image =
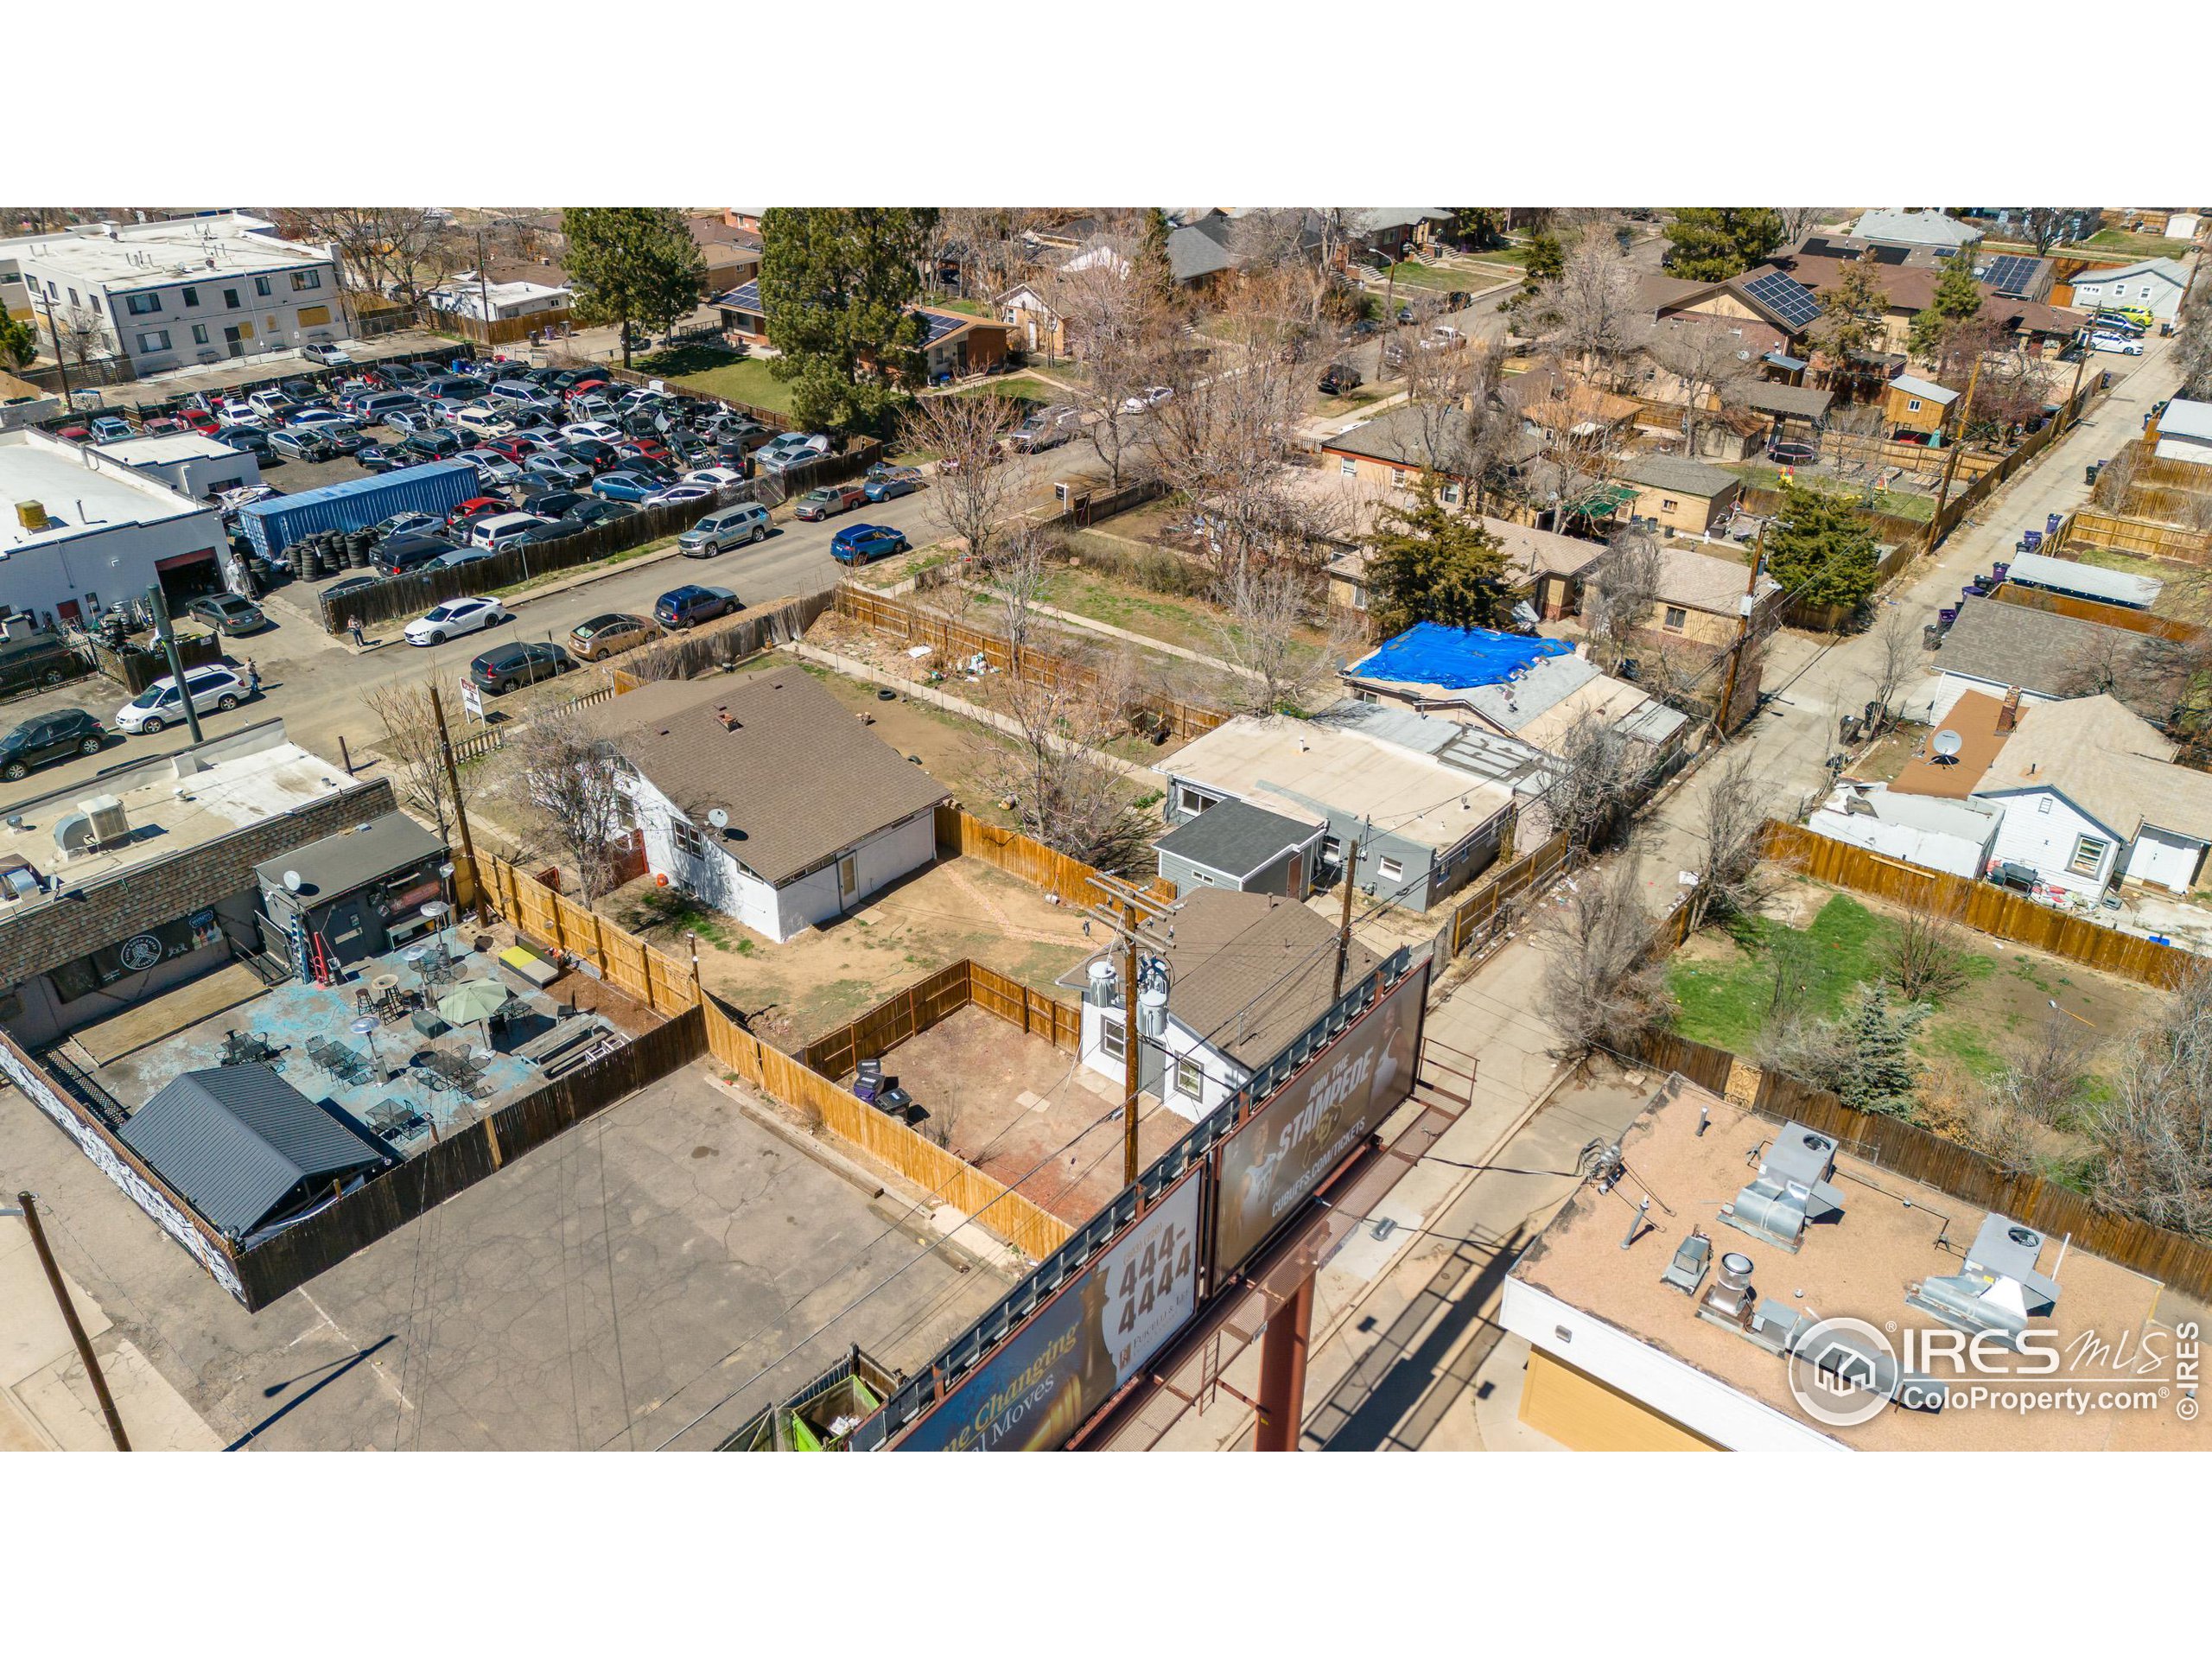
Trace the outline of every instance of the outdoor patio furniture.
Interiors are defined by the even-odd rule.
[[[263,1033],[243,1033],[232,1029],[226,1032],[220,1063],[226,1066],[269,1062],[277,1052]]]
[[[366,1120],[370,1127],[380,1140],[391,1144],[426,1131],[429,1122],[412,1103],[403,1096],[396,1096],[378,1103],[367,1112]]]
[[[411,1013],[409,1022],[417,1033],[425,1038],[435,1039],[446,1035],[451,1029],[450,1025],[433,1009],[423,1008]]]

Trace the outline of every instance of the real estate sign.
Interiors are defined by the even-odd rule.
[[[992,1358],[967,1376],[895,1446],[899,1451],[1027,1451],[1058,1449],[1157,1352],[1196,1312],[1200,1180],[1195,1173],[1166,1193],[1071,1283],[1028,1319]]]
[[[1247,1259],[1412,1090],[1414,1079],[1428,973],[1424,963],[1268,1101],[1222,1147],[1214,1264],[1217,1280]]]

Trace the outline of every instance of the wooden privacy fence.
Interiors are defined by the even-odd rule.
[[[2056,443],[2101,390],[2101,377],[2090,377],[2038,431],[2030,435],[1997,465],[1976,477],[1937,513],[1928,534],[1927,545],[1936,547],[1967,516],[2011,479]],[[1959,472],[1964,475],[1964,457]]]
[[[1769,819],[1764,834],[1764,855],[1819,881],[1909,905],[1929,904],[1953,914],[1967,927],[2153,987],[2171,989],[2196,968],[2199,960],[2189,952],[2103,926],[1985,882],[1970,880],[1895,860],[1795,825]]]
[[[2200,1298],[2212,1294],[2212,1244],[2107,1209],[2070,1189],[2032,1174],[2008,1173],[1982,1155],[1902,1120],[1858,1112],[1831,1094],[1783,1075],[1754,1067],[1729,1052],[1666,1033],[1645,1039],[1642,1057],[1655,1068],[1676,1071],[1716,1093],[1729,1093],[1732,1076],[1738,1085],[1730,1097],[1742,1099],[1745,1084],[1756,1079],[1748,1104],[1753,1111],[1776,1123],[1794,1121],[1835,1138],[1846,1150],[1889,1170],[2053,1236],[2071,1237],[2071,1244]]]
[[[2130,462],[2130,479],[2133,485],[2199,495],[2212,490],[2212,467],[2199,462],[2161,458],[2156,454],[2155,425],[2143,436],[2128,441],[2115,455],[2115,463],[2124,457]]]
[[[2066,548],[2086,548],[2201,565],[2212,559],[2212,532],[2190,531],[2149,519],[2116,515],[2086,507],[2075,512],[2063,531]]]
[[[1081,1010],[964,958],[899,992],[847,1025],[810,1043],[800,1056],[808,1067],[836,1081],[856,1071],[861,1059],[881,1056],[972,1004],[1072,1054],[1080,1051]]]
[[[819,1117],[824,1128],[1014,1246],[1032,1260],[1042,1260],[1065,1243],[1073,1230],[1068,1224],[919,1135],[902,1121],[875,1110],[801,1061],[760,1041],[710,1004],[702,1009],[709,1052],[722,1067],[796,1109]]]
[[[1098,871],[1016,830],[988,823],[954,804],[941,804],[936,811],[936,836],[940,856],[969,856],[993,865],[1058,898],[1063,905],[1081,907],[1100,901],[1106,896],[1092,882]],[[1175,897],[1173,883],[1154,876],[1148,890],[1165,901]]]
[[[938,653],[938,665],[950,672],[952,665],[981,654],[990,667],[1004,674],[1016,671],[1017,654],[1008,639],[963,625],[904,601],[879,594],[849,583],[839,583],[834,597],[837,613],[874,632],[912,645],[925,643]],[[1179,738],[1194,739],[1221,726],[1230,717],[1227,711],[1151,692],[1138,692],[1131,700],[1131,707],[1145,710]],[[1027,645],[1019,652],[1019,671],[1028,678],[1047,685],[1096,689],[1103,683],[1098,671],[1075,661]]]
[[[1910,473],[1939,475],[1948,463],[1949,451],[1866,435],[1827,431],[1821,434],[1820,443],[1822,461],[1836,466],[1860,466],[1876,468],[1899,467]],[[1970,481],[2000,465],[2004,457],[1969,448],[1960,454],[1955,480]]]
[[[2204,637],[2208,631],[2181,620],[2136,609],[2021,586],[2008,581],[1996,588],[1990,597],[1999,601],[2098,623],[2182,644],[2191,644]]]
[[[1568,837],[1563,830],[1534,850],[1506,865],[1493,879],[1456,906],[1440,934],[1439,944],[1445,955],[1457,957],[1487,941],[1501,924],[1503,905],[1520,893],[1548,881],[1566,866]]]
[[[457,1131],[310,1217],[234,1257],[247,1307],[257,1310],[501,1168],[505,1161],[522,1155],[698,1057],[705,1043],[696,1007],[631,1039],[614,1052],[545,1084],[466,1128]]]
[[[610,671],[611,680],[618,690],[627,691],[648,681],[694,678],[708,671],[728,668],[775,645],[798,640],[810,625],[832,607],[832,590],[823,589],[810,594],[783,598],[741,613],[736,616],[634,651],[621,659],[621,665]]]
[[[512,736],[517,736],[530,728],[531,719],[516,721],[504,721],[496,725],[487,725],[454,741],[451,747],[455,763],[463,763],[504,747]],[[575,695],[560,706],[563,709],[587,706],[609,700],[632,686],[619,686],[611,683]]]
[[[597,976],[656,1013],[672,1016],[694,1007],[698,1001],[693,965],[635,937],[589,908],[552,890],[505,860],[478,854],[488,874],[485,898],[516,929],[584,962]],[[474,899],[474,883],[460,893],[464,905]]]

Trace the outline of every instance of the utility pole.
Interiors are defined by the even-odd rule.
[[[475,890],[475,911],[479,927],[486,922],[485,873],[477,859],[459,785],[457,771],[442,702],[435,683],[429,688],[431,705],[436,724],[440,753],[454,804],[457,825]]]
[[[204,741],[203,735],[173,632],[165,597],[157,582],[147,593],[147,600],[153,614],[157,635],[163,647],[175,680],[194,745],[197,746]]]
[[[1755,537],[1754,554],[1742,604],[1737,640],[1731,652],[1729,668],[1713,721],[1716,733],[1724,742],[1727,734],[1726,720],[1737,685],[1742,658],[1748,643],[1758,582],[1764,569],[1764,541],[1765,524],[1762,522]]]
[[[1163,951],[1173,946],[1172,906],[1159,900],[1147,891],[1118,877],[1096,874],[1091,883],[1105,895],[1105,901],[1087,906],[1089,913],[1112,931],[1121,941],[1123,969],[1122,1004],[1124,1038],[1124,1185],[1135,1185],[1141,1169],[1139,1135],[1141,1039],[1138,1025],[1139,971],[1142,945]],[[1154,931],[1165,924],[1165,934]]]
[[[488,294],[488,282],[485,268],[485,246],[482,229],[479,227],[474,233],[475,245],[479,257],[477,262],[480,294],[480,302],[485,329],[485,342],[488,347],[492,340],[492,314]]]
[[[48,333],[53,342],[65,409],[73,409],[67,369],[66,357],[58,329],[54,320],[51,296],[41,288],[40,296],[45,310]]]
[[[1982,359],[1978,355],[1962,404],[1952,450],[1948,459],[1934,515],[1931,537],[1941,532],[1942,513],[1948,499],[1948,493],[1966,439],[1965,435],[1982,364]]]
[[[2089,352],[2085,337],[2088,331],[2084,330],[2082,335],[2077,335],[2075,343],[2079,349],[2073,385],[2062,414],[2062,434],[2079,421],[2077,401]]]
[[[131,1448],[104,1375],[46,1237],[33,1192],[26,1190],[17,1193],[19,1211],[0,1211],[0,1215],[19,1213],[24,1221],[67,1327],[88,1375],[116,1450],[128,1452]]]
[[[1343,888],[1341,912],[1336,957],[1332,1002],[1343,995],[1347,969],[1351,930],[1352,893],[1362,842],[1354,840],[1340,878]]]

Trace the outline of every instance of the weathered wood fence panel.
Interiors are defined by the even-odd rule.
[[[2147,985],[2169,989],[2201,965],[2191,953],[2088,921],[1986,882],[1972,881],[1889,858],[1795,825],[1769,819],[1764,830],[1764,855],[1824,883],[1910,905],[1933,904],[1955,914],[1964,925]]]
[[[2149,519],[2112,514],[2085,507],[2076,512],[2064,530],[2064,545],[2069,548],[2085,548],[2158,558],[2182,563],[2202,564],[2212,559],[2212,532],[2194,531]]]
[[[2021,586],[2007,581],[1991,594],[1995,601],[2098,623],[2183,644],[2192,643],[2203,637],[2207,631],[2179,620],[2132,608]]]
[[[1502,906],[1522,893],[1548,881],[1566,865],[1568,837],[1563,830],[1536,849],[1506,865],[1496,877],[1455,906],[1440,938],[1450,956],[1462,955],[1487,939],[1499,923]]]
[[[2212,1245],[2098,1205],[2077,1192],[2032,1174],[2008,1173],[1980,1154],[1902,1120],[1858,1112],[1831,1094],[1778,1073],[1762,1071],[1725,1051],[1665,1033],[1647,1040],[1642,1055],[1654,1067],[1676,1071],[1714,1092],[1725,1092],[1732,1071],[1758,1078],[1751,1109],[1777,1123],[1793,1120],[1835,1138],[1849,1153],[2052,1236],[2070,1236],[2073,1248],[2083,1249],[2199,1298],[2212,1294]]]

